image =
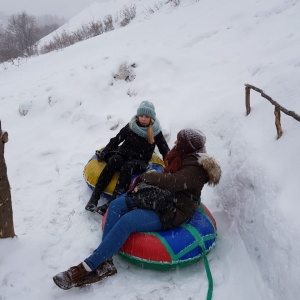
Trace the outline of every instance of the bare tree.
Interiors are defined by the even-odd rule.
[[[59,27],[63,20],[53,16],[45,15],[43,19],[38,22],[35,17],[27,15],[25,11],[18,15],[12,15],[8,20],[6,27],[0,25],[0,64],[9,61],[13,63],[16,58],[20,58],[27,57],[38,54],[37,44],[40,39],[45,36],[54,31]],[[63,48],[58,45],[66,41],[66,35],[60,38],[59,44],[57,45],[53,43],[47,44],[43,47],[41,52],[44,53]],[[69,40],[67,47],[71,44]],[[53,23],[56,19],[57,23]]]
[[[182,0],[168,0],[167,3],[171,3],[172,5],[176,7],[180,5],[181,1]]]
[[[113,21],[112,15],[106,15],[104,21],[103,19],[104,27],[104,31],[106,32],[114,30]]]
[[[7,35],[11,36],[15,42],[15,46],[18,51],[19,56],[30,56],[36,54],[36,44],[39,38],[39,31],[34,17],[26,14],[26,12],[22,12],[21,14],[17,15],[13,15],[9,18],[7,28]]]
[[[91,37],[97,36],[103,33],[104,31],[103,25],[101,20],[100,20],[97,22],[94,21],[89,24],[89,33]]]
[[[13,215],[11,199],[10,187],[7,175],[7,169],[4,157],[4,145],[8,140],[8,135],[6,131],[2,132],[1,121],[0,122],[0,238],[6,238],[15,236],[13,221]]]
[[[134,5],[130,5],[132,6],[124,6],[121,12],[120,11],[121,19],[122,19],[120,23],[121,26],[123,27],[129,24],[131,20],[133,20],[136,16],[136,6]]]
[[[16,46],[16,43],[13,37],[6,32],[4,31],[0,31],[0,62],[5,62],[12,59],[17,58],[19,55],[20,57],[19,52]]]

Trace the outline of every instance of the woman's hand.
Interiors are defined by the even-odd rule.
[[[137,176],[133,181],[129,187],[127,193],[131,193],[137,185],[139,183],[143,181],[142,176],[144,174],[155,172],[157,171],[154,170],[150,170],[142,174]]]
[[[138,175],[133,181],[130,185],[127,191],[127,193],[131,193],[137,185],[139,183],[142,181],[140,175]]]

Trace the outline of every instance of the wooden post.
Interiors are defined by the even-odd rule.
[[[277,139],[279,139],[282,135],[283,134],[281,126],[280,117],[281,117],[280,108],[277,106],[275,106],[274,114],[275,116],[275,123],[277,131]]]
[[[246,111],[246,116],[250,114],[251,109],[250,104],[250,87],[246,86],[245,87],[245,95]]]
[[[1,121],[0,122],[0,238],[6,238],[15,236],[13,220],[13,215],[11,199],[10,187],[7,175],[7,169],[4,157],[4,145],[8,140],[8,132],[2,132]]]

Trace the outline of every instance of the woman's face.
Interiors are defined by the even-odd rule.
[[[151,118],[146,115],[140,115],[139,117],[138,115],[138,120],[141,125],[144,126],[148,126],[150,124]]]

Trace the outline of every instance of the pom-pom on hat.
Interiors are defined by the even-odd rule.
[[[190,154],[195,152],[206,153],[205,142],[206,142],[206,138],[204,134],[200,130],[194,129],[184,129],[180,131],[179,132],[177,136],[177,148],[186,154]]]
[[[137,116],[146,115],[152,119],[155,120],[156,118],[156,114],[154,104],[148,101],[142,101],[140,105],[137,110]]]

